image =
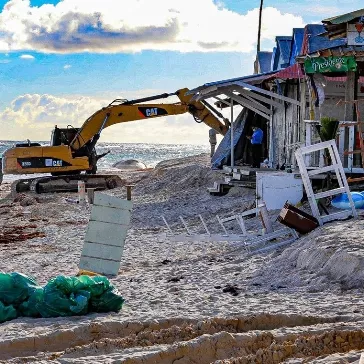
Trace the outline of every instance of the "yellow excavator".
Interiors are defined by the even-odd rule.
[[[84,180],[87,188],[111,189],[122,185],[122,180],[116,175],[97,175],[97,161],[106,154],[97,155],[95,147],[104,129],[115,124],[137,120],[148,119],[165,116],[182,114],[188,112],[192,115],[197,122],[203,122],[224,136],[229,128],[229,123],[218,110],[206,102],[193,101],[191,95],[186,95],[189,89],[185,88],[172,93],[167,93],[134,100],[116,99],[107,106],[97,111],[87,119],[80,128],[75,128],[69,125],[65,128],[60,128],[56,126],[52,133],[50,145],[46,146],[30,142],[18,144],[4,152],[2,159],[2,168],[3,174],[35,174],[50,173],[50,176],[22,179],[14,182],[12,186],[12,192],[24,192],[29,190],[38,193],[46,192],[71,191],[77,190],[77,181]],[[165,98],[176,95],[180,102],[170,104],[156,103],[151,104],[146,102]],[[218,118],[223,119],[222,123]]]

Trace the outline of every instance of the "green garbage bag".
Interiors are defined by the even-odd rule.
[[[19,316],[36,317],[54,317],[63,316],[82,315],[92,312],[106,312],[113,311],[117,312],[121,309],[124,302],[123,298],[106,277],[100,276],[91,277],[87,276],[71,277],[59,276],[50,280],[44,287],[38,286],[34,280],[26,276],[19,273],[14,273],[8,274],[0,273],[0,322],[6,321]]]
[[[15,308],[11,305],[9,305],[5,306],[0,300],[0,323],[17,318],[17,312]]]
[[[118,291],[111,285],[109,289],[99,296],[92,296],[90,300],[90,312],[107,312],[111,311],[118,312],[122,307],[125,301]]]
[[[83,315],[88,313],[88,305],[90,296],[89,292],[80,290],[78,293],[70,293],[67,286],[63,286],[59,284],[59,280],[53,279],[46,284],[43,290],[43,296],[41,301],[36,304],[36,308],[42,317],[51,317],[79,315]],[[62,283],[70,281],[66,280]]]
[[[106,277],[91,277],[84,275],[77,277],[72,277],[58,276],[50,281],[50,282],[64,293],[67,294],[76,293],[82,291],[88,291],[92,295],[100,295],[108,289],[110,285],[110,283]]]
[[[97,312],[107,312],[112,311],[116,312],[121,309],[125,301],[118,291],[114,287],[106,277],[102,276],[96,276],[92,277],[93,281],[99,283],[97,284],[102,284],[103,292],[97,291],[94,290],[94,294],[91,296],[90,303],[90,311]]]
[[[20,273],[13,273],[8,274],[4,273],[0,273],[0,300],[5,304],[12,304],[17,305],[28,299],[29,296],[33,289],[38,287],[35,280]]]
[[[38,305],[43,301],[44,291],[42,287],[37,287],[31,292],[30,296],[27,301],[25,301],[19,305],[18,310],[22,316],[31,317],[41,317],[41,316],[38,310]]]
[[[71,277],[59,276],[49,281],[45,288],[52,286],[55,287],[66,296],[72,298],[72,307],[69,308],[73,314],[82,314],[84,310],[77,312],[81,307],[76,304],[74,300],[77,295],[86,296],[90,299],[87,303],[79,297],[77,298],[79,303],[83,301],[88,312],[107,312],[112,311],[116,312],[120,310],[124,302],[124,300],[117,290],[113,286],[107,278],[103,276],[97,276],[91,277],[84,275],[79,277]],[[53,298],[45,298],[46,302],[53,301]],[[84,293],[88,291],[88,295]]]
[[[82,289],[88,290],[90,293],[92,298],[93,297],[99,296],[101,295],[109,289],[111,284],[109,280],[106,277],[102,276],[97,276],[91,277],[84,275],[79,277],[78,276],[79,281],[86,286]]]

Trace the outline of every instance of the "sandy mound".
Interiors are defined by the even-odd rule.
[[[352,221],[345,222],[335,222],[324,226],[316,230],[307,236],[301,239],[291,247],[287,248],[282,254],[271,261],[261,271],[257,272],[254,280],[254,284],[265,284],[269,283],[295,289],[298,287],[306,287],[311,292],[318,292],[337,285],[338,289],[344,290],[364,287],[364,252],[363,250],[364,238],[358,231],[364,228],[364,221]]]
[[[211,196],[205,189],[223,177],[220,173],[209,169],[207,155],[160,163],[153,171],[120,173],[126,180],[136,184],[133,193],[133,215],[118,276],[110,279],[126,299],[126,305],[120,313],[98,314],[70,318],[38,319],[20,318],[0,325],[0,359],[10,363],[27,362],[87,363],[96,362],[184,364],[193,363],[341,363],[358,361],[364,343],[363,258],[364,253],[362,231],[364,222],[360,220],[331,223],[300,239],[289,247],[261,255],[248,256],[243,244],[223,243],[174,243],[160,236],[166,230],[160,215],[164,215],[175,231],[183,231],[178,216],[183,216],[192,230],[197,232],[203,229],[197,215],[202,214],[212,232],[219,231],[216,215],[223,217],[249,209],[255,201],[254,190],[236,187],[223,197]],[[0,226],[24,226],[34,224],[39,237],[1,246],[0,270],[8,272],[16,271],[34,276],[40,284],[59,274],[72,275],[76,274],[90,211],[89,207],[67,202],[66,197],[75,198],[75,194],[41,195],[39,202],[29,204],[7,201],[0,205]],[[125,188],[106,192],[125,198]],[[9,192],[9,186],[1,185],[2,198]],[[256,228],[256,220],[250,219],[248,225]],[[272,212],[272,220],[276,218],[277,212]]]

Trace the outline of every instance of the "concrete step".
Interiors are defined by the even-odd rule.
[[[209,188],[207,188],[208,192],[213,195],[224,195],[228,192],[231,187],[232,186],[230,186],[224,182],[214,182],[214,186]]]
[[[238,172],[233,172],[232,179],[235,180],[241,180],[242,178],[242,174]]]

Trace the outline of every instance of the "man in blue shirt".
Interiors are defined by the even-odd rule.
[[[247,136],[248,139],[250,139],[252,147],[252,162],[253,160],[252,167],[255,168],[260,168],[262,149],[263,135],[263,131],[259,128],[255,126],[252,126],[253,133],[252,136]]]

